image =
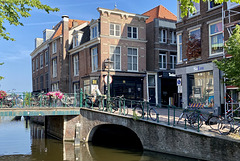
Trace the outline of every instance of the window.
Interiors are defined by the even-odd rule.
[[[189,11],[189,17],[192,17],[194,15],[200,14],[200,1],[199,3],[193,2],[191,3],[193,3],[195,8],[196,8],[196,11],[194,13],[190,13]]]
[[[38,69],[38,58],[36,58],[36,72]]]
[[[93,39],[97,37],[98,37],[98,28],[99,27],[95,26],[91,28],[91,39]]]
[[[73,59],[74,65],[74,76],[78,76],[79,74],[79,56],[78,55],[74,55]]]
[[[33,59],[32,64],[32,69],[34,73],[35,71],[35,61]]]
[[[57,52],[57,44],[55,40],[52,44],[52,52],[53,54]]]
[[[74,35],[73,38],[73,48],[77,46],[78,46],[78,35]]]
[[[148,75],[148,86],[150,86],[154,87],[155,85],[155,75]]]
[[[174,31],[170,31],[170,43],[175,44],[176,44],[176,32]]]
[[[40,68],[43,68],[43,54],[41,54],[40,57]]]
[[[177,37],[177,53],[178,63],[181,63],[182,61],[182,34],[178,34]]]
[[[209,25],[209,31],[210,29],[209,34],[210,34],[209,38],[210,40],[209,39],[210,45],[209,43],[210,47],[210,55],[221,54],[223,51],[223,39],[222,22],[220,21]]]
[[[176,54],[171,54],[170,57],[170,67],[171,69],[175,69],[176,64],[177,62],[177,58]]]
[[[40,88],[42,91],[43,87],[43,76],[40,76]]]
[[[92,57],[92,71],[97,71],[98,67],[98,53],[97,48],[93,48],[91,51]]]
[[[117,24],[110,24],[110,35],[113,36],[120,36],[120,33],[121,25]]]
[[[33,79],[33,91],[35,91],[35,79]]]
[[[130,38],[137,39],[138,37],[138,28],[136,27],[128,27],[128,38]]]
[[[52,74],[53,78],[57,77],[57,59],[55,59],[57,58],[53,59],[52,64],[53,68],[51,69],[53,69]]]
[[[45,89],[49,89],[48,88],[48,73],[46,73],[45,78]],[[47,90],[47,91],[48,91],[49,90]]]
[[[36,83],[37,81],[36,86],[36,90],[38,90],[39,84],[39,78],[36,78]]]
[[[138,69],[138,49],[136,48],[128,48],[128,70],[131,71],[137,71]]]
[[[221,5],[220,3],[216,3],[215,5],[214,1],[210,1],[209,3],[208,1],[209,7],[207,8],[211,9]]]
[[[49,65],[48,64],[49,58],[49,54],[47,50],[45,53],[45,66]]]
[[[159,57],[159,68],[162,69],[166,69],[167,67],[167,63],[166,52],[161,52],[160,50]]]
[[[201,35],[200,28],[198,28],[196,29],[190,30],[189,33],[189,39],[187,43],[187,51],[188,57],[189,59],[193,58],[197,58],[201,56]]]
[[[52,84],[52,91],[59,91],[58,84],[59,83],[56,83]]]
[[[163,43],[167,43],[167,30],[165,29],[160,29],[159,32],[159,42]]]
[[[73,92],[75,93],[79,93],[80,92],[80,88],[79,83],[74,83],[73,86]]]
[[[122,69],[121,68],[121,64],[120,66],[121,62],[121,52],[120,47],[114,46],[110,46],[110,57],[111,61],[115,62],[113,64],[113,69],[118,70]]]
[[[180,6],[181,8],[181,4],[178,0],[177,3],[178,1],[178,5],[177,10],[178,10],[177,14],[178,12],[177,17],[178,19],[176,20],[181,21],[182,19],[181,14],[181,10]]]
[[[202,86],[203,84],[203,79],[198,79],[198,86]]]

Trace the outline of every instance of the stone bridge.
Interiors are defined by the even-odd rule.
[[[89,109],[82,108],[80,111],[79,121],[78,125],[76,129],[76,138],[83,142],[88,142],[92,141],[94,137],[96,132],[100,129],[109,125],[118,127],[127,131],[131,131],[137,139],[141,144],[143,149],[148,150],[176,155],[185,156],[192,158],[207,160],[225,161],[228,160],[239,160],[240,156],[240,142],[235,140],[227,139],[223,137],[218,135],[208,134],[191,130],[187,130],[179,127],[171,126],[150,121],[142,120],[135,120],[131,117],[127,116],[122,116],[96,111]]]

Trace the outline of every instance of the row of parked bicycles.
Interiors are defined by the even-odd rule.
[[[227,110],[226,111],[224,115],[225,116],[218,115],[214,115],[214,113],[212,112],[207,113],[209,114],[204,114],[198,109],[184,109],[177,121],[177,124],[185,123],[185,126],[187,122],[191,127],[192,127],[196,129],[197,127],[199,129],[204,123],[209,126],[212,130],[217,131],[222,135],[227,135],[230,133],[235,133],[240,132],[239,130],[240,128],[240,118],[238,112],[240,107],[239,107],[235,109],[233,109],[231,108]]]

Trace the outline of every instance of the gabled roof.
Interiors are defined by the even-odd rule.
[[[177,16],[175,15],[163,6],[161,5],[160,5],[142,14],[150,17],[146,20],[146,23],[152,22],[155,18],[166,19],[166,20],[177,21]]]
[[[90,23],[88,22],[90,21],[77,20],[73,19],[69,19],[69,24],[68,22],[69,31],[72,27],[73,29],[73,22],[77,22],[78,26],[86,22]],[[61,35],[62,35],[62,23],[59,23],[61,24],[57,24],[59,25],[56,30],[52,38],[53,39]]]

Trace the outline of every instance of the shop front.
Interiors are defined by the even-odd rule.
[[[214,63],[209,63],[205,64],[202,64],[194,66],[190,66],[176,69],[176,74],[181,78],[182,84],[182,92],[182,97],[183,107],[195,107],[207,109],[210,109],[217,113],[221,112],[220,108],[224,103],[223,89],[223,85],[221,81],[220,82],[221,76],[220,71],[216,66]]]

